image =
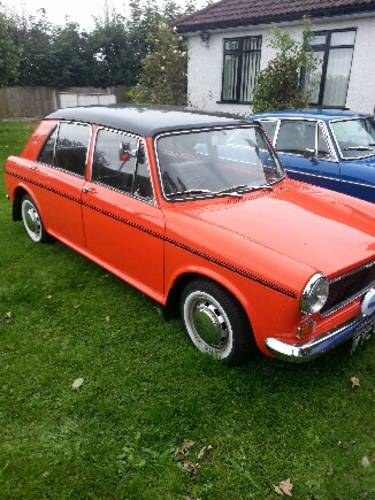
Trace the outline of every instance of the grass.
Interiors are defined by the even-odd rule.
[[[229,369],[198,353],[188,344],[178,321],[164,322],[158,309],[149,299],[61,244],[34,245],[25,235],[21,224],[11,222],[11,209],[1,181],[0,205],[0,498],[73,499],[181,499],[185,496],[204,499],[277,499],[273,486],[288,477],[294,485],[293,497],[299,499],[348,499],[375,498],[374,472],[375,468],[374,367],[375,342],[371,341],[352,358],[346,346],[308,365],[293,366],[259,356],[243,367]],[[0,122],[0,167],[8,156],[20,150],[33,127],[27,122]],[[195,442],[187,458],[201,466],[196,477],[181,468],[174,458],[174,451],[186,438]],[[198,450],[209,443],[214,448],[202,458],[197,460]],[[80,376],[85,380],[79,390],[72,390],[72,382]],[[361,387],[351,388],[351,376],[359,377]],[[373,463],[367,468],[360,463],[365,455]],[[9,311],[12,315],[10,322],[4,318]]]

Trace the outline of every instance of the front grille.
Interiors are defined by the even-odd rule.
[[[321,311],[322,314],[327,314],[339,308],[359,296],[363,292],[370,287],[371,284],[375,282],[375,260],[366,265],[342,276],[334,279],[330,283],[330,290],[328,299]]]

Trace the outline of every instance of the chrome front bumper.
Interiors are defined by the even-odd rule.
[[[267,338],[265,344],[274,356],[281,359],[296,363],[302,363],[313,359],[325,353],[339,345],[353,338],[358,331],[363,328],[375,330],[375,313],[370,316],[360,316],[322,335],[311,340],[304,344],[289,344],[274,338]]]

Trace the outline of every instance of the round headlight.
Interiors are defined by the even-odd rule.
[[[327,278],[323,274],[318,273],[313,276],[308,282],[305,287],[302,293],[301,302],[300,306],[303,313],[307,314],[311,314],[319,312],[322,309],[326,302],[329,294],[329,283]]]

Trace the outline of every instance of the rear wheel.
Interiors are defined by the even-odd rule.
[[[180,311],[187,335],[198,350],[208,354],[230,365],[236,365],[244,362],[254,350],[251,328],[242,308],[235,298],[223,288],[213,282],[203,280],[195,280],[186,286],[181,296]]]
[[[39,243],[47,241],[48,237],[43,225],[41,217],[37,208],[32,198],[28,195],[24,195],[21,202],[21,211],[22,219],[26,232],[32,241]]]

